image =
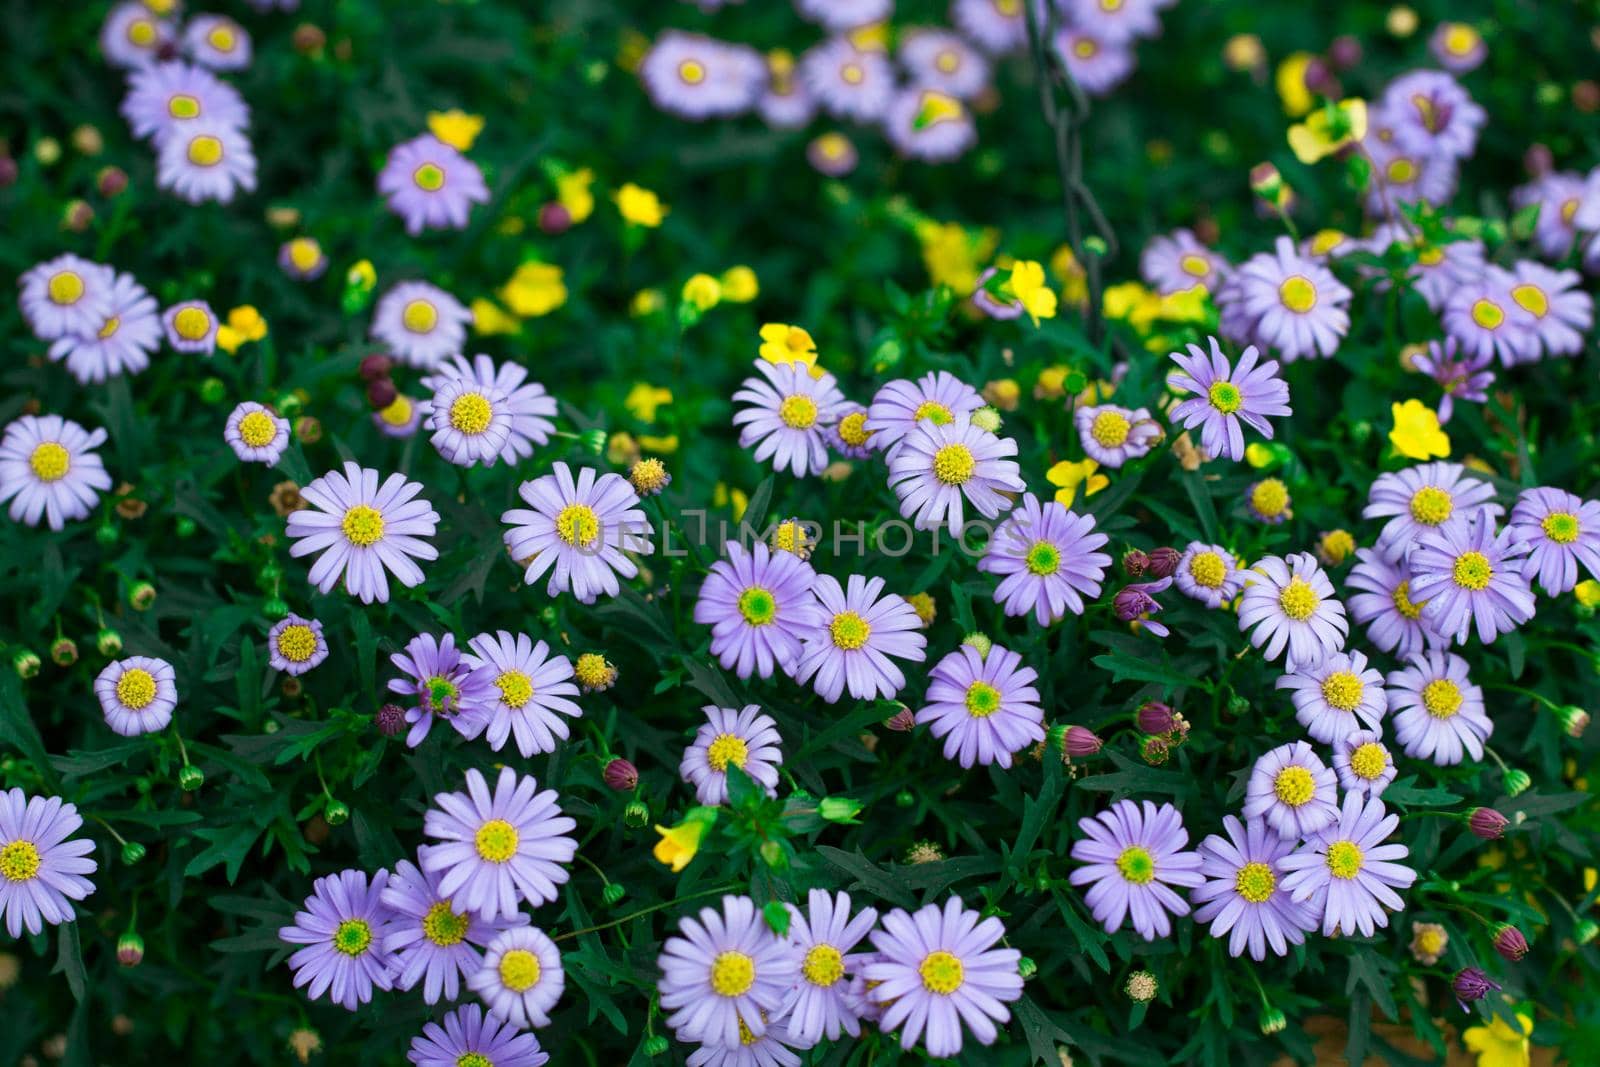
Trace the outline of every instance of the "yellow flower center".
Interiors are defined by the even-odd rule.
[[[1436,957],[1442,954],[1447,942],[1441,929],[1430,928],[1418,931],[1416,938],[1416,946],[1422,955]]]
[[[1288,506],[1289,496],[1286,485],[1280,479],[1270,478],[1257,483],[1251,490],[1251,506],[1261,516],[1272,518],[1284,513]]]
[[[512,824],[502,819],[492,819],[483,823],[475,833],[474,842],[477,855],[485,861],[498,864],[507,862],[516,854],[520,841],[519,833]]]
[[[1308,313],[1316,304],[1317,300],[1316,288],[1310,280],[1302,275],[1293,275],[1281,283],[1279,289],[1281,304],[1290,311],[1300,314]]]
[[[775,619],[777,604],[771,592],[763,588],[752,586],[743,591],[738,599],[738,608],[745,621],[752,626],[763,626],[771,624]]]
[[[1116,448],[1122,446],[1127,440],[1131,431],[1131,423],[1124,415],[1114,410],[1105,410],[1098,413],[1091,424],[1090,432],[1093,439],[1104,448]]]
[[[155,26],[150,20],[141,18],[129,23],[126,31],[126,35],[129,42],[139,48],[147,48],[155,43],[157,32]]]
[[[425,334],[431,332],[437,323],[438,317],[437,310],[431,302],[421,299],[415,299],[406,304],[402,313],[402,323],[408,331],[418,334]]]
[[[1504,322],[1505,314],[1502,308],[1487,298],[1480,298],[1471,307],[1470,316],[1473,322],[1481,328],[1489,330],[1496,329]]]
[[[819,944],[812,947],[804,957],[801,968],[804,979],[814,985],[825,988],[831,986],[843,977],[844,971],[842,956],[837,948],[826,944]]]
[[[1197,553],[1191,558],[1189,565],[1189,574],[1196,584],[1209,589],[1216,589],[1221,587],[1226,577],[1227,567],[1225,562],[1218,553],[1209,550]]]
[[[600,521],[596,512],[588,505],[573,503],[563,508],[556,518],[556,533],[565,543],[578,547],[588,547],[598,539],[600,532]]]
[[[1429,267],[1436,266],[1443,261],[1444,253],[1442,249],[1436,246],[1429,246],[1420,250],[1417,255],[1417,263]]]
[[[1453,498],[1449,492],[1434,486],[1424,486],[1415,493],[1411,500],[1409,509],[1412,517],[1416,522],[1431,526],[1437,526],[1450,518],[1453,513]]]
[[[685,59],[678,65],[678,73],[681,80],[687,85],[698,85],[704,81],[706,76],[706,70],[703,64],[693,59]]]
[[[332,941],[333,947],[340,953],[352,958],[362,955],[372,943],[373,937],[372,931],[368,923],[361,919],[347,919],[340,923],[335,932]]]
[[[754,961],[749,955],[735,951],[725,951],[716,956],[712,965],[710,980],[713,991],[722,997],[737,997],[743,995],[753,986],[755,975]]]
[[[1239,410],[1242,405],[1242,395],[1239,389],[1230,382],[1219,381],[1212,384],[1208,392],[1208,398],[1212,406],[1217,410],[1225,414],[1231,414]]]
[[[63,306],[75,304],[82,296],[85,290],[85,285],[80,275],[71,270],[58,272],[50,278],[47,284],[48,297],[53,303]]]
[[[953,421],[954,415],[950,408],[940,402],[929,400],[920,404],[913,414],[914,421],[928,420],[937,425],[944,425]]]
[[[534,692],[530,677],[524,672],[517,670],[509,670],[502,673],[496,678],[494,683],[500,693],[502,702],[509,708],[520,710],[532,699]]]
[[[198,135],[190,141],[187,151],[187,157],[192,164],[203,167],[215,166],[222,160],[224,152],[223,143],[219,138],[209,135]]]
[[[974,475],[976,464],[976,459],[970,449],[963,444],[953,443],[942,447],[935,453],[932,468],[934,474],[939,481],[947,485],[958,486],[963,484]]]
[[[197,118],[201,112],[201,103],[196,97],[186,94],[176,94],[169,98],[168,107],[169,114],[173,119],[185,120]]]
[[[1155,861],[1148,849],[1138,846],[1129,846],[1122,851],[1115,862],[1118,871],[1127,882],[1137,885],[1149,884],[1155,878]]]
[[[1512,297],[1517,304],[1537,318],[1543,319],[1548,313],[1550,305],[1547,294],[1536,285],[1526,283],[1515,286],[1511,291]]]
[[[388,425],[399,427],[407,425],[410,421],[413,413],[412,401],[405,396],[397,395],[394,401],[379,412],[379,417]]]
[[[859,64],[851,62],[845,64],[841,69],[840,74],[843,81],[852,86],[861,84],[865,78],[864,70]]]
[[[716,736],[707,749],[707,761],[714,770],[720,773],[725,772],[730,764],[742,770],[745,765],[749,754],[748,746],[744,739],[729,733],[723,733]]]
[[[115,335],[120,326],[120,317],[116,316],[112,316],[107,319],[98,333],[98,339],[103,340],[108,339]]]
[[[1292,578],[1280,594],[1280,605],[1287,617],[1294,621],[1303,622],[1312,616],[1320,604],[1321,598],[1305,580],[1297,576]]]
[[[1060,551],[1056,545],[1047,541],[1041,540],[1033,543],[1026,554],[1025,563],[1029,572],[1037,576],[1048,576],[1057,572],[1061,562]]]
[[[1541,527],[1547,539],[1560,544],[1570,544],[1576,541],[1580,533],[1580,525],[1577,515],[1569,512],[1552,512],[1542,520]]]
[[[71,464],[71,456],[60,443],[47,441],[37,445],[30,456],[29,465],[34,475],[42,482],[51,483],[61,480],[67,474]]]
[[[1444,45],[1446,50],[1454,56],[1465,56],[1471,54],[1477,46],[1479,40],[1479,36],[1476,30],[1462,23],[1453,23],[1444,36]]]
[[[996,12],[1004,17],[1011,18],[1017,16],[1021,11],[1021,0],[993,0],[993,5]]]
[[[1488,558],[1482,553],[1475,551],[1467,551],[1457,558],[1453,567],[1452,578],[1459,587],[1473,591],[1480,591],[1486,588],[1489,584],[1494,572]]]
[[[968,688],[965,700],[965,704],[970,715],[975,718],[987,718],[1001,709],[1001,695],[997,688],[982,681],[973,681]]]
[[[212,28],[207,35],[207,41],[213,48],[221,52],[232,52],[236,45],[236,36],[230,27],[223,25],[217,25]]]
[[[1274,792],[1278,799],[1286,805],[1297,808],[1311,801],[1315,794],[1315,780],[1312,774],[1307,768],[1297,765],[1283,767],[1276,775],[1274,781]]]
[[[488,399],[478,392],[464,392],[453,401],[449,410],[449,422],[454,429],[463,434],[476,436],[487,430],[492,422],[494,411]]]
[[[211,320],[208,314],[199,307],[184,307],[174,316],[173,327],[180,337],[189,341],[200,341],[209,334],[211,327]]]
[[[1323,256],[1331,252],[1344,243],[1346,236],[1341,230],[1329,228],[1318,231],[1312,238],[1311,250],[1314,255]]]
[[[1084,60],[1092,59],[1100,52],[1099,44],[1091,38],[1080,37],[1073,42],[1072,50],[1077,57]]]
[[[1463,695],[1457,683],[1447,678],[1440,678],[1427,682],[1422,691],[1422,699],[1424,707],[1433,718],[1440,720],[1447,720],[1457,714],[1463,702]]]
[[[1382,745],[1375,742],[1366,742],[1356,748],[1350,755],[1350,769],[1360,778],[1370,781],[1375,780],[1381,776],[1388,764],[1387,752]]]
[[[801,394],[794,394],[784,398],[780,405],[779,416],[783,423],[790,428],[803,430],[811,428],[817,420],[818,410],[815,400],[809,396]]]
[[[845,611],[835,615],[829,625],[830,638],[835,646],[846,651],[859,649],[865,645],[871,633],[871,625],[857,613],[853,611]]]
[[[1335,709],[1346,712],[1353,712],[1360,704],[1364,694],[1364,686],[1359,676],[1349,671],[1337,671],[1329,674],[1322,682],[1321,691],[1326,702]]]
[[[430,162],[423,164],[416,168],[413,175],[414,181],[417,187],[428,192],[438,191],[444,186],[446,178],[444,170],[436,164]]]
[[[1401,185],[1408,184],[1416,179],[1418,172],[1418,167],[1413,160],[1403,157],[1398,157],[1389,162],[1386,169],[1387,178],[1392,183]]]
[[[1421,607],[1427,602],[1415,603],[1409,599],[1409,580],[1402,580],[1395,588],[1392,594],[1392,601],[1397,611],[1408,620],[1417,621],[1420,617]]]
[[[271,417],[263,411],[250,411],[240,420],[238,431],[245,444],[252,448],[261,448],[270,444],[277,435],[277,427]]]
[[[303,663],[309,661],[315,653],[317,645],[315,633],[309,625],[296,623],[285,627],[277,639],[277,650],[286,660],[296,663]]]
[[[1268,864],[1257,862],[1250,862],[1241,867],[1236,874],[1235,887],[1237,894],[1249,903],[1258,904],[1265,902],[1271,897],[1276,886],[1276,875]]]
[[[595,653],[584,653],[578,657],[574,664],[574,677],[581,685],[591,689],[608,688],[615,677],[615,669],[602,655]]]
[[[465,913],[459,913],[454,911],[449,901],[440,901],[431,906],[424,916],[422,922],[422,929],[427,940],[438,947],[450,947],[464,942],[470,923],[470,917]]]
[[[1333,843],[1329,846],[1326,856],[1326,862],[1329,870],[1333,877],[1343,880],[1354,879],[1361,870],[1364,857],[1362,851],[1353,841],[1341,840]]]
[[[935,59],[935,67],[944,74],[952,74],[960,68],[960,57],[955,51],[946,49],[939,52]]]
[[[41,866],[41,856],[33,842],[22,840],[15,840],[0,848],[0,876],[13,883],[25,882],[36,877]]]
[[[526,949],[516,948],[503,953],[498,969],[501,982],[506,988],[516,993],[524,993],[539,982],[542,972],[542,968],[538,959],[532,952]]]
[[[1204,257],[1192,253],[1183,256],[1180,261],[1180,267],[1186,273],[1194,277],[1205,277],[1210,271],[1210,264]]]
[[[493,1061],[487,1056],[482,1053],[473,1051],[460,1054],[455,1063],[455,1067],[495,1067]]]
[[[840,438],[847,444],[853,447],[865,447],[872,434],[865,426],[867,416],[865,412],[856,412],[842,418],[837,427]]]
[[[341,525],[342,531],[350,543],[360,547],[372,546],[383,537],[385,526],[384,518],[378,510],[368,505],[356,505],[347,510]]]
[[[291,264],[302,273],[309,272],[318,264],[322,257],[320,246],[315,240],[308,238],[296,238],[289,243],[288,253]]]
[[[964,978],[964,966],[959,958],[945,950],[937,950],[927,955],[918,967],[924,989],[933,994],[944,996],[952,995],[962,985]]]
[[[1570,225],[1580,206],[1580,201],[1576,198],[1569,198],[1562,203],[1560,210],[1560,217],[1562,222]]]
[[[136,667],[123,671],[116,685],[115,692],[119,702],[128,709],[137,711],[147,707],[157,696],[157,687],[155,679],[151,673],[141,668]]]

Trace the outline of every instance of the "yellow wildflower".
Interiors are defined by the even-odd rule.
[[[577,224],[584,221],[592,214],[595,202],[591,187],[594,181],[594,173],[589,167],[561,175],[556,181],[557,199],[567,211],[572,223]]]
[[[1527,1067],[1531,1061],[1529,1036],[1533,1026],[1532,1018],[1519,1012],[1516,1016],[1516,1030],[1497,1014],[1488,1026],[1476,1026],[1466,1029],[1462,1034],[1462,1040],[1468,1049],[1476,1053],[1478,1067]]]
[[[988,261],[998,243],[998,233],[991,229],[969,231],[957,223],[942,223],[923,221],[916,225],[916,234],[920,243],[925,266],[932,281],[938,285],[945,285],[962,297],[970,296],[975,289],[982,264]]]
[[[647,288],[636,293],[630,302],[629,310],[632,317],[644,317],[660,311],[665,305],[665,296],[659,289]]]
[[[680,872],[695,856],[707,830],[714,824],[716,817],[716,808],[697,807],[690,810],[682,821],[673,827],[656,826],[655,830],[661,837],[654,847],[653,854],[658,861],[670,867],[674,873]]]
[[[511,335],[519,333],[521,329],[519,321],[487,298],[479,297],[472,301],[470,307],[473,318],[473,327],[475,332],[482,336]]]
[[[736,265],[723,273],[719,280],[721,286],[723,299],[733,303],[749,303],[759,295],[759,280],[753,269],[745,265]]]
[[[226,322],[217,329],[217,345],[231,354],[235,353],[243,344],[261,340],[267,336],[268,330],[266,321],[252,305],[242,305],[229,311]]]
[[[1306,73],[1315,57],[1310,53],[1302,51],[1292,54],[1281,63],[1276,71],[1275,84],[1285,113],[1292,118],[1298,118],[1310,112],[1315,104],[1314,98],[1306,84]]]
[[[1224,61],[1229,68],[1236,71],[1250,71],[1262,66],[1266,61],[1267,57],[1265,49],[1259,37],[1253,34],[1237,34],[1225,42],[1223,53]]]
[[[1389,440],[1400,454],[1412,459],[1425,460],[1436,457],[1448,457],[1450,453],[1450,438],[1441,429],[1436,412],[1415,398],[1401,403],[1394,403],[1391,407],[1395,427],[1389,433]]]
[[[722,299],[721,286],[717,279],[706,273],[696,273],[686,281],[681,291],[681,299],[703,312],[714,308]]]
[[[679,437],[675,434],[662,436],[642,435],[638,439],[640,446],[651,451],[669,455],[676,453],[679,447]]]
[[[748,505],[748,494],[737,488],[731,487],[720,481],[715,486],[713,492],[713,505],[718,508],[725,507],[730,507],[735,522],[741,520]]]
[[[1593,579],[1587,579],[1577,584],[1574,590],[1574,594],[1579,603],[1585,607],[1593,607],[1600,606],[1600,583]]]
[[[981,393],[986,402],[1000,411],[1009,412],[1017,410],[1020,401],[1021,389],[1017,381],[1011,378],[994,379],[986,383]]]
[[[482,115],[470,114],[454,108],[444,112],[430,111],[427,116],[427,126],[431,133],[441,141],[462,152],[469,151],[486,123]]]
[[[499,297],[512,313],[520,317],[538,317],[548,314],[565,304],[569,293],[564,283],[562,269],[556,265],[531,261],[521,264],[511,278],[498,292]]]
[[[1204,285],[1196,285],[1186,289],[1159,297],[1155,318],[1166,321],[1185,323],[1204,322],[1208,314],[1208,294]]]
[[[360,293],[367,293],[372,291],[376,283],[376,273],[373,265],[369,259],[362,259],[353,264],[346,272],[346,287]]]
[[[1090,458],[1076,462],[1062,461],[1057,463],[1046,472],[1047,481],[1059,488],[1054,497],[1058,503],[1070,507],[1076,498],[1079,487],[1083,486],[1085,497],[1091,496],[1110,485],[1108,476],[1097,473],[1100,464]]]
[[[1019,261],[1013,267],[1007,284],[1014,298],[1020,302],[1036,326],[1041,320],[1055,317],[1057,309],[1057,295],[1047,286],[1042,265],[1034,261]]]
[[[1087,300],[1087,274],[1085,268],[1077,260],[1069,244],[1062,244],[1052,255],[1050,262],[1051,273],[1062,281],[1061,298],[1072,304],[1084,304]]]
[[[625,184],[612,195],[621,217],[630,224],[650,228],[658,227],[670,210],[655,193],[630,182]]]
[[[671,404],[673,400],[673,395],[670,389],[659,387],[643,382],[633,384],[624,401],[625,408],[636,418],[643,422],[650,423],[655,421],[659,407]]]
[[[766,323],[760,329],[759,334],[761,341],[759,352],[760,357],[770,363],[781,365],[799,362],[810,366],[815,365],[817,356],[815,343],[808,331],[801,327],[780,323]]]
[[[1263,470],[1272,466],[1276,461],[1276,456],[1270,447],[1260,442],[1252,442],[1246,446],[1246,462],[1254,469]]]
[[[1063,364],[1055,364],[1041,370],[1034,387],[1033,394],[1036,399],[1059,399],[1065,396],[1065,381],[1072,369]]]
[[[1291,126],[1288,132],[1288,143],[1301,163],[1310,165],[1365,137],[1368,123],[1367,106],[1364,100],[1351,97],[1331,107],[1315,111],[1308,115],[1304,122]]]

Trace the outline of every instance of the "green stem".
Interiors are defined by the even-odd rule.
[[[739,886],[731,885],[704,891],[674,900],[662,902],[607,922],[561,934],[551,938],[555,943],[620,925],[642,916],[689,901],[736,891]]]

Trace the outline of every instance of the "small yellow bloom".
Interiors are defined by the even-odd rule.
[[[981,264],[988,261],[998,243],[999,233],[992,229],[969,231],[957,223],[940,223],[924,220],[917,224],[916,233],[921,246],[924,263],[931,280],[937,285],[946,285],[960,297],[970,296],[976,287]]]
[[[1077,260],[1069,244],[1061,244],[1052,255],[1050,261],[1051,273],[1062,281],[1061,298],[1073,305],[1086,303],[1087,298],[1087,274],[1085,269]]]
[[[231,354],[235,353],[243,344],[261,340],[267,336],[268,330],[266,321],[252,305],[242,305],[229,311],[226,323],[218,328],[217,344]]]
[[[636,293],[630,302],[629,309],[630,315],[637,318],[654,314],[665,308],[666,298],[659,289],[647,288]]]
[[[348,288],[361,293],[371,292],[376,283],[376,271],[370,260],[362,259],[351,266],[346,273],[346,284]]]
[[[1208,314],[1208,297],[1206,287],[1198,284],[1187,289],[1161,296],[1158,302],[1155,317],[1164,321],[1184,323],[1204,322]]]
[[[1085,497],[1091,496],[1107,487],[1111,483],[1107,476],[1097,473],[1100,464],[1090,458],[1076,462],[1062,461],[1057,463],[1046,472],[1047,481],[1059,488],[1054,497],[1059,504],[1070,507],[1076,498],[1079,487],[1083,486]]]
[[[1013,297],[1021,303],[1036,327],[1042,319],[1054,318],[1057,311],[1057,294],[1047,286],[1042,265],[1034,261],[1018,261],[1012,269],[1008,285]]]
[[[659,227],[670,209],[662,203],[655,193],[630,182],[625,184],[612,195],[621,217],[628,223],[648,228]]]
[[[624,401],[624,405],[633,416],[643,422],[650,423],[655,421],[659,407],[673,403],[673,395],[670,389],[659,387],[643,382],[633,384]]]
[[[522,264],[497,294],[512,313],[520,317],[539,317],[550,313],[565,304],[569,293],[564,283],[562,267],[530,260]]]
[[[1021,391],[1019,383],[1013,378],[994,379],[986,383],[981,393],[986,402],[1000,411],[1011,412],[1016,411],[1020,403]]]
[[[1276,462],[1276,456],[1268,446],[1259,442],[1251,442],[1246,448],[1246,461],[1253,468],[1260,470],[1267,469]]]
[[[815,342],[807,330],[801,327],[780,323],[766,323],[759,330],[760,341],[759,356],[768,362],[781,365],[799,362],[809,366],[815,364],[817,355]]]
[[[641,447],[656,452],[667,455],[675,454],[679,447],[679,437],[675,434],[662,436],[642,435],[637,439]]]
[[[1308,68],[1315,57],[1310,52],[1295,52],[1280,64],[1276,71],[1275,84],[1285,113],[1292,118],[1298,118],[1310,112],[1315,104],[1314,98],[1306,84],[1305,78]]]
[[[595,202],[592,190],[595,174],[588,167],[562,175],[556,181],[557,199],[567,211],[573,225],[583,222],[592,214]]]
[[[471,302],[470,309],[472,313],[474,331],[482,336],[513,335],[519,333],[522,326],[517,319],[503,310],[490,299],[479,297]]]
[[[1291,126],[1288,132],[1288,143],[1301,163],[1310,165],[1365,137],[1368,123],[1367,106],[1364,100],[1352,98],[1340,102],[1332,107],[1315,111],[1308,115],[1304,122]]]
[[[1036,399],[1059,399],[1065,396],[1065,381],[1072,369],[1062,363],[1046,367],[1041,370],[1034,387],[1033,394]]]
[[[483,129],[485,121],[481,115],[469,114],[456,108],[443,112],[428,112],[427,124],[431,133],[441,141],[462,152],[470,150],[476,138]]]
[[[1600,582],[1593,579],[1587,579],[1577,584],[1574,590],[1574,594],[1579,603],[1585,607],[1593,607],[1600,606]]]
[[[1266,61],[1267,57],[1265,49],[1259,37],[1253,34],[1237,34],[1224,43],[1223,59],[1230,69],[1237,71],[1250,71],[1262,66]]]
[[[669,828],[658,825],[654,828],[661,837],[654,847],[653,854],[658,861],[670,867],[674,873],[680,872],[695,856],[707,830],[714,824],[716,817],[716,808],[698,807],[690,810],[679,824]]]
[[[1406,38],[1415,33],[1419,24],[1419,19],[1416,10],[1404,4],[1392,7],[1386,16],[1385,25],[1389,33],[1398,38]]]
[[[886,21],[866,23],[850,31],[848,37],[851,43],[858,51],[883,53],[887,51],[888,45],[889,27]]]
[[[1317,546],[1316,553],[1325,566],[1337,566],[1346,561],[1355,550],[1356,544],[1353,537],[1347,530],[1337,529],[1322,533]]]
[[[1450,453],[1450,438],[1441,429],[1436,412],[1415,398],[1401,403],[1394,403],[1391,407],[1395,427],[1389,433],[1389,440],[1400,454],[1412,459],[1425,460],[1436,457],[1448,457]]]
[[[719,481],[715,486],[713,492],[713,507],[729,507],[736,522],[742,519],[748,504],[748,494],[737,488],[731,487]]]
[[[1497,1014],[1488,1026],[1476,1026],[1466,1029],[1462,1034],[1462,1040],[1468,1049],[1476,1053],[1478,1067],[1528,1067],[1531,1060],[1529,1036],[1533,1027],[1532,1018],[1519,1012],[1516,1016],[1516,1030]]]
[[[716,278],[704,273],[697,273],[686,281],[681,291],[681,299],[703,312],[714,308],[722,299],[721,285]]]
[[[723,273],[719,280],[721,286],[723,300],[734,303],[749,303],[759,295],[759,281],[753,269],[745,265],[736,265]]]

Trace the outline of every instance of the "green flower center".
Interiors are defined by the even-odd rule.
[[[1231,414],[1239,410],[1242,405],[1242,395],[1239,389],[1230,382],[1220,381],[1213,383],[1208,392],[1208,397],[1211,404],[1216,410],[1225,414]]]
[[[1148,849],[1138,846],[1129,846],[1122,851],[1115,862],[1118,871],[1127,882],[1137,885],[1149,884],[1155,878],[1155,861]]]
[[[953,421],[954,415],[950,408],[939,402],[930,400],[922,402],[915,411],[913,417],[915,421],[929,420],[936,425],[944,425]]]
[[[970,715],[975,718],[986,718],[996,713],[1001,708],[1001,694],[997,688],[982,681],[974,681],[968,688],[965,699],[965,704]]]
[[[1054,574],[1060,568],[1061,556],[1059,548],[1051,542],[1041,540],[1032,543],[1025,556],[1025,563],[1029,572],[1037,576],[1048,576]]]
[[[333,936],[332,943],[335,950],[351,958],[359,957],[368,949],[373,939],[371,928],[364,919],[347,919],[339,924]]]
[[[414,171],[414,182],[420,189],[430,192],[437,191],[442,188],[445,183],[446,177],[444,170],[434,163],[424,163]]]
[[[1541,526],[1546,537],[1553,542],[1560,544],[1571,544],[1577,540],[1580,532],[1580,524],[1577,516],[1569,512],[1552,512],[1543,519]]]
[[[775,599],[769,590],[759,587],[749,587],[741,594],[738,601],[738,608],[745,621],[752,626],[763,626],[771,624],[775,618],[777,606]]]
[[[1343,880],[1353,879],[1360,872],[1364,858],[1362,851],[1353,841],[1339,840],[1330,845],[1326,855],[1326,862],[1329,870],[1333,877]]]
[[[470,924],[470,917],[465,913],[458,913],[453,910],[449,901],[440,901],[431,906],[423,918],[422,927],[426,940],[439,947],[450,947],[463,942]]]

